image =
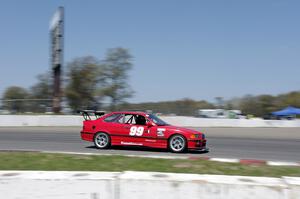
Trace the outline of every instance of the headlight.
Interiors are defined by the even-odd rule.
[[[190,137],[190,138],[195,139],[200,138],[199,134],[192,134]]]

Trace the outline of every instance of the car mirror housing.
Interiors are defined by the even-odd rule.
[[[149,128],[155,125],[151,122],[147,122],[146,124]]]

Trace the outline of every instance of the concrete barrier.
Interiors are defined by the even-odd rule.
[[[66,115],[0,115],[0,126],[81,126],[83,120],[82,116]]]
[[[259,118],[249,119],[222,119],[204,118],[200,118],[181,116],[171,116],[167,117],[162,117],[163,119],[171,124],[172,124],[180,126],[201,127],[300,127],[300,120],[264,120]]]
[[[194,127],[300,127],[300,120],[274,120],[252,119],[218,119],[200,118],[181,116],[163,116],[162,119],[171,124],[179,126]],[[83,119],[81,116],[65,115],[0,115],[0,127],[3,126],[81,126]]]
[[[48,172],[44,171],[0,171],[0,198],[11,199],[21,198],[24,199],[34,198],[53,199],[63,199],[67,198],[78,199],[84,198],[97,199],[141,199],[166,199],[170,198],[183,199],[187,198],[192,199],[196,198],[207,199],[219,198],[226,199],[245,199],[249,198],[264,199],[293,199],[300,198],[300,178],[292,177],[273,178],[263,177],[230,176],[218,175],[177,174],[171,173],[143,172],[125,172],[121,173],[115,172],[78,172],[52,171]]]
[[[33,199],[37,198],[50,199],[85,199],[89,198],[94,199],[111,199],[116,198],[115,194],[117,185],[115,184],[119,173],[99,172],[61,172],[53,171],[49,172],[41,171],[0,171],[0,199]]]

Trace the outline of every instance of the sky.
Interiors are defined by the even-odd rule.
[[[77,57],[86,56],[94,56],[101,60],[105,55],[106,49],[118,47],[128,48],[133,56],[134,67],[130,73],[129,83],[135,92],[129,102],[144,102],[174,100],[189,98],[197,100],[207,100],[213,102],[215,97],[221,96],[227,99],[247,95],[270,94],[275,95],[292,91],[300,90],[300,1],[268,0],[254,0],[250,1],[232,0],[225,1],[219,0],[206,1],[202,0],[153,0],[149,1],[133,0],[124,1],[110,0],[71,0],[67,1],[51,0],[46,1],[36,0],[0,0],[0,94],[4,92],[7,87],[13,85],[29,88],[37,82],[37,75],[50,70],[49,53],[49,22],[58,6],[65,6],[65,53],[64,60],[65,64]]]

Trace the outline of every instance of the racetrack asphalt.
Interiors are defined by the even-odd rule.
[[[181,154],[177,154],[171,153],[166,150],[162,150],[136,147],[114,147],[110,149],[102,150],[96,149],[91,142],[82,141],[79,134],[81,127],[0,127],[0,150],[15,150],[38,151],[56,151],[75,152],[82,153],[82,152],[99,154],[142,155],[169,156],[188,156],[221,158],[255,159],[281,161],[293,161],[300,162],[300,128],[200,128],[193,128],[205,132],[210,152],[206,153],[194,152],[193,151]]]

